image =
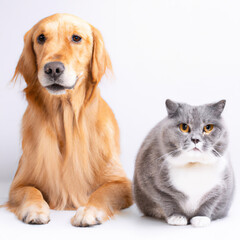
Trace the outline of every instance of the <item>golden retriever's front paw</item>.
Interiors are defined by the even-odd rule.
[[[105,221],[109,218],[106,212],[103,210],[98,209],[92,206],[88,206],[90,207],[80,207],[77,211],[75,215],[71,220],[72,225],[78,227],[87,227],[100,224]]]
[[[28,206],[23,206],[19,212],[18,217],[21,220],[25,223],[30,224],[47,224],[50,220],[50,212],[48,204],[44,202],[45,203],[37,204],[38,205],[32,204]]]

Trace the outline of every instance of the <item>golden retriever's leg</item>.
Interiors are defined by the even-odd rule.
[[[8,205],[9,209],[15,213],[19,220],[21,220],[26,223],[31,224],[45,224],[49,222],[50,220],[49,213],[50,213],[48,204],[47,203],[43,198],[41,192],[37,189],[33,187],[28,186],[26,187],[19,187],[14,189],[14,188],[10,190],[10,197]]]
[[[90,197],[88,203],[85,207],[80,207],[71,221],[72,225],[77,226],[83,227],[100,224],[108,219],[113,216],[115,212],[119,211],[121,209],[129,207],[132,203],[131,184],[130,180],[124,179],[124,180],[106,183],[97,189]]]

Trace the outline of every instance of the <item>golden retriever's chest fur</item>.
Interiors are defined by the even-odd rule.
[[[27,168],[30,164],[32,171],[29,176],[29,182],[35,183],[37,188],[41,190],[49,202],[50,207],[55,209],[76,208],[86,203],[91,192],[97,188],[102,182],[98,180],[99,176],[96,174],[105,164],[100,159],[104,159],[104,154],[98,146],[99,137],[95,126],[90,117],[86,119],[82,117],[76,118],[72,110],[72,106],[68,104],[61,105],[52,120],[40,119],[35,111],[35,113],[29,108],[24,117],[32,121],[24,122],[27,126],[24,126],[25,135],[30,137],[23,139],[23,148],[25,149],[22,164]],[[103,156],[96,160],[98,154]],[[90,114],[94,114],[94,109],[92,109]],[[91,133],[86,130],[91,128]],[[26,156],[28,154],[32,156]],[[33,127],[33,125],[38,127]]]

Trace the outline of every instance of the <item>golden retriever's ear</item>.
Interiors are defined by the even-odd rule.
[[[107,69],[111,72],[112,72],[112,66],[110,58],[105,48],[102,36],[99,30],[98,30],[92,26],[93,42],[93,49],[92,56],[91,67],[92,83],[97,83],[100,81],[102,77],[105,73]]]
[[[21,55],[15,70],[14,77],[13,75],[12,81],[16,81],[17,77],[21,74],[24,78],[27,84],[30,84],[36,77],[37,71],[35,54],[33,48],[33,41],[32,37],[33,33],[33,29],[31,29],[25,34],[24,39],[24,47]]]

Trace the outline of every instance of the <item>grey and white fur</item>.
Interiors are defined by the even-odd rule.
[[[190,223],[194,226],[206,226],[213,220],[225,217],[230,207],[234,190],[234,177],[229,157],[227,152],[228,142],[228,134],[221,115],[225,105],[225,99],[216,103],[197,106],[191,106],[187,104],[174,102],[170,100],[166,100],[166,105],[168,116],[156,125],[150,132],[144,141],[138,153],[135,166],[134,183],[134,196],[136,204],[145,215],[166,220],[168,224],[175,225],[186,225]],[[186,124],[190,127],[188,132],[182,132],[179,125]],[[208,125],[213,125],[212,131],[207,133],[204,129]]]

